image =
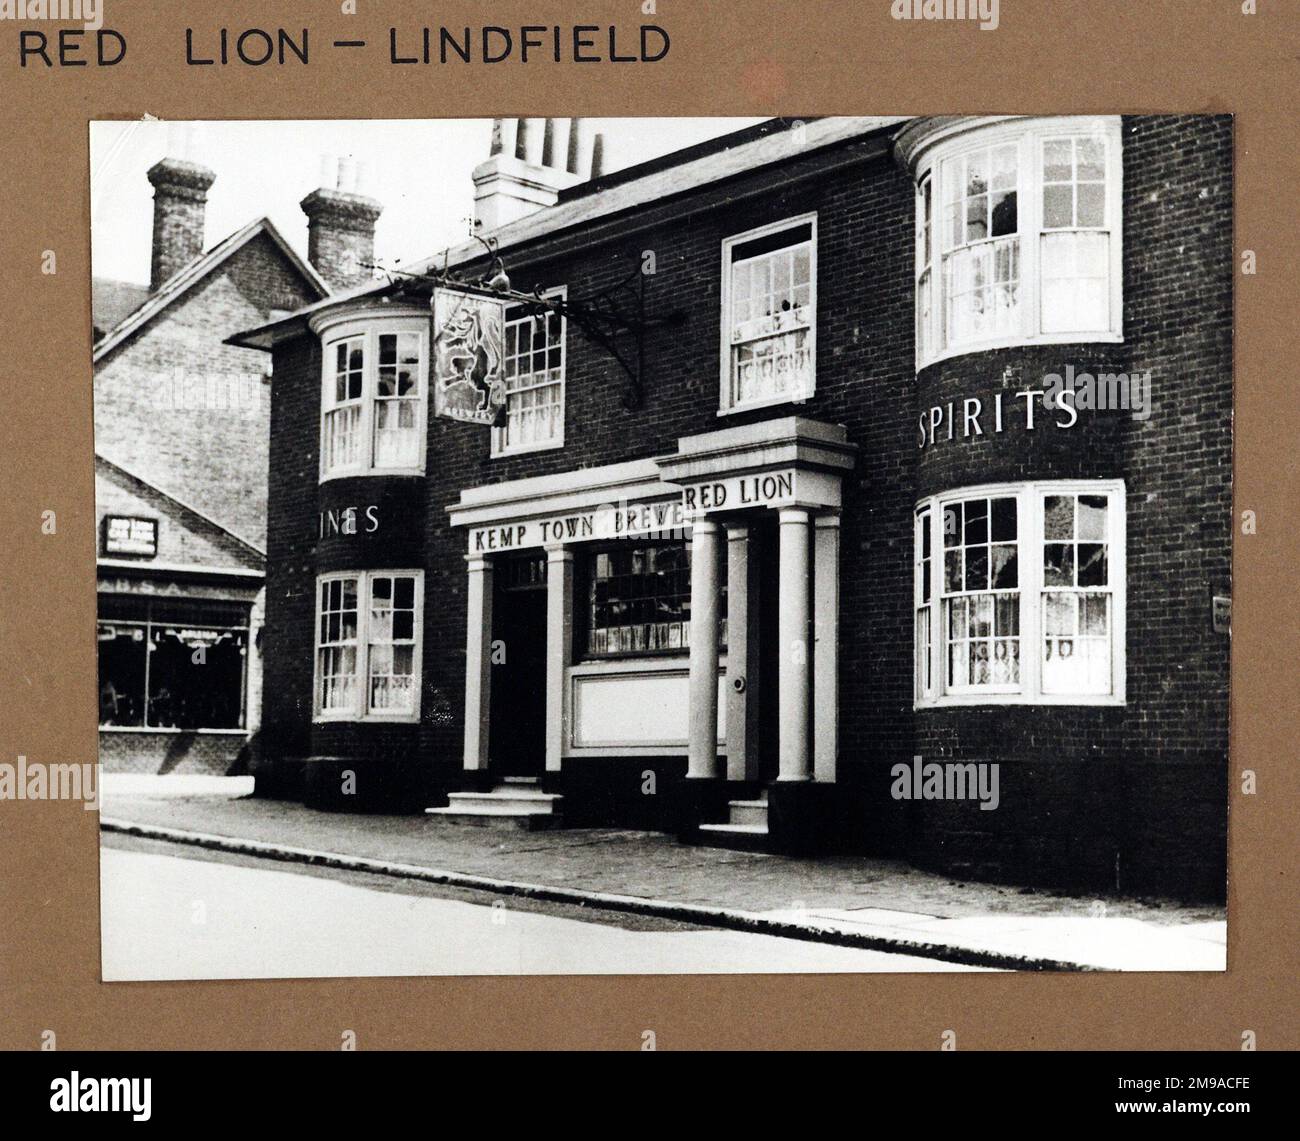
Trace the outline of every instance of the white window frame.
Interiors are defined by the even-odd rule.
[[[424,475],[427,444],[427,427],[429,392],[429,338],[430,320],[428,315],[404,313],[351,319],[330,326],[320,331],[322,350],[319,428],[319,481],[323,483],[331,479],[373,475]],[[376,405],[378,401],[379,339],[382,334],[414,334],[419,336],[420,358],[416,407],[417,463],[407,465],[377,464],[375,458]],[[359,431],[361,438],[358,463],[327,469],[327,414],[332,405],[331,392],[334,381],[334,348],[340,341],[363,339],[364,364]]]
[[[547,441],[511,446],[506,445],[507,428],[492,428],[490,458],[497,458],[543,451],[563,449],[565,441],[567,398],[567,320],[561,313],[560,318],[561,326],[560,343],[561,357],[559,387],[560,393],[560,425],[557,437]],[[560,286],[543,292],[542,298],[567,300],[567,286]],[[530,388],[545,387],[542,385],[530,385]],[[506,321],[507,326],[514,322]]]
[[[916,365],[918,369],[955,356],[1020,345],[1080,343],[1119,343],[1123,341],[1123,178],[1122,123],[1119,116],[1066,116],[1027,120],[1015,119],[960,132],[936,142],[924,154],[916,170],[916,241],[914,311],[916,330]],[[955,344],[944,344],[947,303],[945,236],[943,165],[971,153],[1010,144],[1017,145],[1017,202],[1019,330]],[[1044,234],[1088,231],[1109,232],[1109,298],[1107,327],[1047,333],[1042,331],[1041,289],[1042,279],[1041,251]],[[1101,227],[1044,229],[1042,208],[1044,145],[1047,140],[1096,136],[1106,143],[1105,224]],[[922,278],[926,269],[921,256],[925,189],[928,182],[931,195],[931,255],[929,283],[930,304],[927,328],[922,330]]]
[[[406,568],[338,571],[317,575],[313,616],[313,722],[351,722],[416,723],[420,720],[423,642],[424,570]],[[409,711],[373,711],[369,709],[370,657],[371,646],[370,633],[371,584],[375,578],[404,577],[414,579],[413,666],[414,709]],[[328,582],[356,580],[358,605],[356,647],[357,681],[352,708],[324,710],[321,706],[321,609],[324,587]]]
[[[807,401],[815,395],[817,367],[818,275],[818,214],[812,211],[725,238],[721,250],[720,363],[720,381],[719,416],[761,408]],[[811,382],[806,390],[753,400],[732,403],[731,396],[732,341],[731,303],[733,264],[730,251],[736,246],[806,224],[810,225],[810,279],[809,306],[811,313],[808,342],[812,369]]]
[[[914,601],[913,644],[914,708],[974,705],[1082,705],[1123,706],[1126,701],[1126,495],[1123,480],[1051,480],[978,485],[953,489],[917,502],[915,510],[913,562]],[[1017,499],[1017,552],[1019,607],[1020,681],[1017,690],[967,689],[951,692],[946,685],[946,658],[948,639],[943,610],[943,508],[952,502],[983,497]],[[1042,645],[1041,598],[1044,591],[1042,565],[1044,497],[1058,495],[1108,495],[1108,591],[1111,598],[1111,688],[1107,694],[1043,693],[1041,662]],[[929,603],[921,602],[919,526],[922,513],[928,510],[931,539],[931,589]],[[926,605],[930,612],[930,690],[925,693],[919,681],[923,676],[916,637],[920,612]]]

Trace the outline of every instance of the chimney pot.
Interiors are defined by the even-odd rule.
[[[603,133],[597,133],[594,137],[591,156],[591,166],[590,179],[597,179],[605,173],[605,137]]]

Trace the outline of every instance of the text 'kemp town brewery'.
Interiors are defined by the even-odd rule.
[[[387,281],[371,281],[231,338],[272,354],[263,706],[256,767],[259,791],[334,809],[529,816],[534,824],[666,830],[691,843],[894,856],[960,876],[1077,887],[1221,897],[1225,879],[1231,518],[1231,121],[1227,116],[996,117],[774,121],[612,175],[585,177],[537,121],[498,121],[490,157],[474,173],[480,235]],[[436,416],[432,292],[449,273],[517,298],[504,312],[504,408],[490,424]],[[998,800],[928,796],[913,761],[999,765]]]

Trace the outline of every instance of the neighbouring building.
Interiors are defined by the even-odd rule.
[[[312,265],[298,255],[266,217],[254,221],[204,250],[205,209],[215,172],[189,159],[167,157],[147,172],[155,193],[150,282],[146,285],[96,278],[93,283],[100,757],[107,771],[224,773],[243,763],[260,716],[260,637],[263,597],[269,419],[269,360],[264,353],[222,343],[233,331],[298,309],[368,278],[378,204],[351,190],[324,187],[305,198]]]
[[[567,305],[507,309],[505,422],[486,428],[432,415],[430,285],[420,271],[499,272],[476,240],[419,263],[412,278],[355,289],[243,331],[230,342],[273,358],[261,791],[335,809],[426,809],[436,816],[517,815],[534,823],[664,829],[688,842],[897,856],[963,877],[1213,898],[1225,892],[1231,516],[1232,123],[1228,116],[963,117],[777,120],[614,174],[590,177],[585,140],[559,123],[499,121],[490,158],[475,172],[478,208],[516,292],[538,291]],[[998,801],[925,796],[913,763],[998,765]],[[590,317],[617,312],[624,332]]]

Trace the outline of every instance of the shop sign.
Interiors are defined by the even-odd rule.
[[[158,520],[153,518],[110,516],[103,519],[103,553],[108,554],[126,554],[151,558],[157,555]]]
[[[470,528],[469,548],[472,553],[491,553],[531,548],[553,544],[661,534],[684,535],[686,520],[682,502],[670,500],[648,503],[605,505],[586,511],[560,514],[546,518],[522,520],[496,525]]]
[[[745,474],[683,487],[682,506],[688,512],[734,510],[754,507],[771,508],[789,505],[795,501],[796,474],[794,468],[779,471]]]

